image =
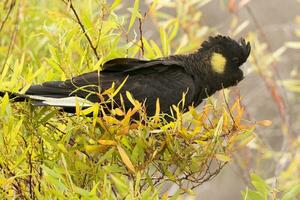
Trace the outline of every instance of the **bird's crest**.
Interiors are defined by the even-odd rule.
[[[203,42],[201,46],[201,47],[205,49],[209,49],[220,43],[229,42],[236,42],[230,38],[231,37],[219,35],[214,37],[210,36],[208,40]]]

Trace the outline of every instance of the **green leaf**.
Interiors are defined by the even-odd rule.
[[[134,5],[134,7],[128,10],[131,12],[131,17],[127,32],[129,32],[131,29],[137,17],[141,19],[142,19],[142,16],[139,11],[139,1],[141,0],[135,0]]]
[[[297,198],[297,197],[300,193],[300,184],[296,184],[298,185],[295,185],[283,194],[281,200],[292,200]]]
[[[260,177],[257,175],[253,173],[251,175],[251,182],[257,191],[257,193],[261,195],[263,198],[263,199],[267,200],[267,196],[271,189],[269,185]]]
[[[244,191],[242,194],[243,196],[243,200],[266,200],[264,196],[262,196],[259,192],[247,189],[245,193]]]
[[[129,194],[130,190],[128,182],[128,180],[125,180],[125,177],[113,175],[111,175],[111,178],[118,191],[121,195],[123,197],[127,196]]]
[[[114,11],[115,9],[116,8],[121,4],[122,0],[115,0],[112,4],[110,8],[110,11]]]
[[[221,160],[219,161],[227,162],[231,160],[232,159],[228,156],[224,154],[216,154],[215,157],[216,155],[216,159]]]
[[[170,54],[169,49],[169,43],[167,38],[167,34],[165,29],[166,28],[162,27],[160,29],[160,38],[162,46],[163,54],[164,56],[168,56]]]

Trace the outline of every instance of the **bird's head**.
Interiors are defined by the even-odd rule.
[[[218,77],[224,79],[224,88],[236,84],[243,79],[243,73],[240,67],[247,59],[250,53],[251,49],[250,43],[242,39],[238,42],[228,37],[218,35],[220,36],[210,37],[208,41],[203,42],[201,50],[203,50],[207,57],[208,66],[212,69],[209,70]]]

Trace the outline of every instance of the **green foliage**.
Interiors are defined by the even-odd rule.
[[[242,192],[243,198],[245,200],[266,200],[270,199],[277,200],[296,200],[300,193],[300,185],[299,183],[295,183],[294,185],[287,187],[284,189],[280,189],[276,187],[274,188],[264,180],[262,178],[255,174],[251,174],[251,182],[254,188],[254,190],[248,189],[248,188],[244,191]]]
[[[181,105],[173,106],[173,122],[168,122],[160,111],[158,101],[156,115],[147,117],[142,104],[134,99],[134,94],[127,93],[126,97],[132,102],[135,108],[125,111],[122,107],[105,109],[100,105],[96,104],[82,111],[80,105],[76,106],[76,115],[63,114],[59,110],[47,107],[39,108],[33,107],[28,103],[11,104],[7,96],[1,99],[0,106],[0,194],[1,198],[45,199],[151,199],[168,198],[168,193],[162,194],[161,189],[169,182],[177,184],[179,188],[173,199],[184,193],[191,193],[194,188],[216,176],[225,164],[230,161],[233,152],[242,148],[255,137],[253,132],[254,126],[242,121],[244,110],[238,99],[230,106],[227,98],[211,99],[200,112],[190,107],[187,114],[182,114]],[[209,1],[203,0],[187,1],[178,1],[178,4],[153,1],[145,15],[139,10],[139,1],[137,0],[125,15],[118,14],[118,7],[122,5],[121,1],[116,0],[111,4],[89,0],[81,1],[11,0],[0,3],[0,13],[9,13],[0,31],[0,58],[2,67],[0,71],[0,90],[20,91],[24,92],[30,84],[53,80],[62,80],[90,70],[100,70],[103,62],[116,57],[135,57],[154,58],[175,53],[184,53],[198,48],[200,43],[209,32],[210,28],[200,26],[201,13],[198,9]],[[154,39],[141,34],[143,30],[137,26],[143,23],[148,17],[154,21],[155,33],[160,38],[159,42]],[[119,89],[113,88],[102,92],[98,96],[107,95],[112,99]],[[177,13],[174,17],[164,12],[162,8],[173,8]]]
[[[260,177],[254,174],[251,174],[251,182],[255,189],[255,190],[246,189],[246,190],[247,191],[243,192],[243,196],[244,200],[266,200],[270,198],[268,195],[271,194],[271,187]]]

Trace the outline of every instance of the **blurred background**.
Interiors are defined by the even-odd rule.
[[[259,199],[279,199],[276,195],[286,194],[284,200],[294,200],[300,199],[300,48],[300,0],[176,0],[139,0],[139,14],[133,13],[135,0],[98,0],[72,1],[93,40],[99,39],[98,30],[103,28],[105,38],[98,41],[102,42],[98,51],[102,58],[97,60],[71,11],[67,0],[0,0],[0,38],[1,90],[18,91],[22,88],[23,93],[32,83],[39,83],[49,80],[63,80],[72,76],[98,68],[102,62],[117,57],[132,56],[148,59],[158,55],[146,50],[143,54],[137,44],[142,31],[143,37],[158,44],[163,56],[171,54],[191,52],[199,48],[200,44],[211,35],[222,34],[237,39],[243,37],[251,43],[252,51],[250,57],[243,67],[245,78],[238,86],[230,89],[231,100],[241,97],[243,106],[246,114],[243,118],[245,122],[253,123],[264,120],[266,126],[258,125],[255,131],[257,137],[244,148],[237,152],[232,152],[232,159],[214,179],[203,184],[195,189],[195,195],[191,198],[205,200],[238,200],[243,199],[242,192],[245,200]],[[137,15],[142,19],[140,24],[136,18],[131,28],[127,29],[132,13]],[[173,36],[168,47],[164,47],[162,33]],[[165,192],[170,188],[170,193],[174,193],[177,188],[171,185],[165,186]],[[247,198],[248,191],[250,197],[256,196],[258,198]],[[265,192],[268,198],[261,197]],[[218,98],[219,94],[215,94],[213,98]],[[117,5],[113,10],[111,4]],[[198,107],[199,111],[204,104]],[[10,75],[6,76],[8,70]]]
[[[278,152],[288,150],[284,145],[290,146],[294,150],[298,152],[299,148],[293,147],[292,143],[285,144],[284,141],[288,140],[285,131],[293,136],[290,138],[299,138],[300,128],[300,105],[299,99],[300,95],[280,86],[275,89],[281,97],[284,105],[284,118],[280,113],[278,99],[270,87],[266,85],[265,77],[251,71],[239,85],[242,101],[251,119],[255,120],[268,119],[273,122],[271,126],[261,128],[256,131],[259,139],[273,151]],[[296,35],[296,31],[299,30],[299,22],[296,21],[296,16],[300,14],[300,6],[299,2],[292,0],[280,1],[282,0],[271,0],[265,1],[253,0],[245,7],[239,9],[238,15],[241,21],[245,20],[249,21],[249,26],[245,29],[244,34],[250,31],[257,33],[261,42],[266,44],[269,52],[274,52],[283,47],[290,41],[299,41],[299,36]],[[241,191],[249,184],[245,178],[245,168],[249,170],[248,172],[257,171],[263,178],[269,178],[280,174],[277,162],[283,162],[281,167],[286,168],[294,155],[293,152],[285,154],[284,158],[272,160],[269,160],[264,163],[257,162],[249,162],[243,170],[240,163],[232,163],[225,168],[215,179],[199,188],[197,196],[202,199],[209,200],[222,199],[226,200],[241,199]],[[299,80],[300,64],[300,48],[296,49],[287,49],[270,67],[266,73],[272,74],[271,78],[278,84],[284,80],[295,78]],[[204,23],[217,28],[220,33],[227,34],[233,17],[227,6],[221,5],[219,1],[212,1],[203,8]],[[267,153],[262,151],[260,155],[250,151],[249,154],[253,153],[253,159]],[[249,64],[243,68],[249,72],[254,65]],[[288,130],[285,130],[285,123],[287,123]],[[299,171],[294,175],[299,177]],[[257,51],[254,46],[253,51]],[[239,3],[243,1],[236,1]]]
[[[207,27],[213,30],[211,34],[221,33],[238,39],[242,37],[257,37],[254,45],[252,41],[252,53],[256,55],[256,61],[247,62],[243,67],[246,77],[238,86],[238,91],[246,110],[248,119],[255,121],[267,119],[272,121],[272,125],[268,127],[258,128],[256,141],[250,144],[248,149],[235,155],[235,160],[225,167],[218,176],[211,181],[203,184],[196,191],[196,199],[211,200],[221,199],[226,200],[235,200],[242,199],[241,191],[250,185],[249,174],[254,171],[271,183],[286,170],[298,155],[299,146],[294,144],[293,140],[299,140],[300,126],[300,89],[299,85],[300,75],[300,48],[299,39],[300,35],[299,28],[300,2],[295,0],[270,0],[266,1],[256,0],[213,0],[211,1],[199,1],[199,4],[205,3],[198,9],[202,14],[198,24],[200,28]],[[160,39],[154,29],[152,20],[146,20],[143,27],[145,36]],[[294,179],[291,184],[295,186],[300,177],[300,167],[294,170]],[[179,5],[177,9],[163,10],[171,15],[181,15]],[[141,2],[141,13],[147,10],[151,1]],[[184,2],[188,3],[190,1],[162,0],[166,4],[173,2],[183,2],[182,7],[187,6]],[[126,0],[126,6],[131,7],[132,1]],[[288,185],[288,178],[283,181]]]

